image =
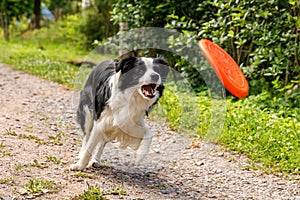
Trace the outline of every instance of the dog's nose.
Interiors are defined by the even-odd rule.
[[[154,73],[153,72],[150,76],[152,80],[153,81],[157,82],[159,79],[160,78],[158,74]]]

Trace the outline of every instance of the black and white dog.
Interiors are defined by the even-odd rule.
[[[106,143],[109,141],[115,140],[119,142],[121,148],[131,147],[137,151],[137,163],[148,153],[152,138],[152,134],[148,128],[144,125],[144,117],[161,96],[164,88],[163,84],[168,74],[169,67],[166,61],[160,58],[131,57],[127,57],[120,60],[113,60],[105,61],[96,66],[89,76],[84,88],[80,94],[80,100],[77,112],[77,119],[83,132],[83,139],[78,162],[70,166],[70,170],[82,170],[90,166],[99,167],[101,155]]]

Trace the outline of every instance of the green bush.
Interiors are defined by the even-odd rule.
[[[210,0],[200,1],[186,0],[179,3],[173,0],[155,1],[151,1],[145,0],[141,1],[119,0],[114,6],[112,19],[116,22],[127,22],[130,28],[145,26],[157,26],[161,27],[174,28],[191,37],[202,38],[209,38],[227,50],[238,63],[241,67],[246,76],[250,81],[250,86],[251,94],[258,94],[264,91],[269,91],[272,96],[283,93],[283,91],[274,88],[272,82],[278,78],[280,85],[287,86],[299,80],[300,64],[300,20],[299,16],[300,12],[300,8],[299,1],[285,0],[273,0],[269,1],[261,0],[256,1],[252,0],[230,1],[220,0]],[[185,43],[179,40],[172,44],[176,47]],[[183,64],[177,68],[190,68]],[[201,81],[197,80],[193,82],[201,84]],[[146,12],[151,9],[154,12]],[[193,80],[196,77],[189,77]]]
[[[81,19],[80,28],[80,32],[86,36],[85,45],[86,48],[91,48],[94,46],[92,45],[95,41],[99,41],[101,42],[105,40],[107,38],[116,34],[118,30],[118,26],[113,24],[110,20],[111,16],[110,15],[111,8],[114,1],[104,0],[106,1],[100,0],[96,1],[95,1],[93,5],[85,9],[82,14]]]
[[[194,20],[198,25],[200,30],[198,33],[199,38],[203,37],[211,39],[225,48],[242,67],[243,71],[249,80],[263,80],[263,82],[254,81],[250,81],[252,94],[257,94],[265,90],[271,90],[275,94],[282,92],[272,87],[271,82],[277,78],[285,86],[290,84],[292,80],[299,80],[300,64],[300,36],[299,32],[300,26],[300,6],[298,1],[265,1],[261,0],[257,1],[252,0],[250,1],[243,0],[244,1],[205,1],[200,4],[197,10],[202,17],[200,21]]]

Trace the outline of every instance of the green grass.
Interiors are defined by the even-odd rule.
[[[246,154],[253,162],[253,167],[261,169],[268,172],[282,172],[286,174],[300,174],[300,120],[299,115],[289,111],[285,111],[285,116],[283,116],[281,112],[277,110],[261,109],[257,104],[254,97],[250,97],[247,99],[236,102],[228,101],[228,106],[226,120],[223,133],[220,139],[220,142],[227,147],[237,152]],[[261,163],[262,165],[254,164],[256,163]]]
[[[205,91],[197,95],[190,93],[180,92],[176,87],[167,85],[164,95],[160,102],[158,108],[153,110],[152,117],[150,113],[150,119],[164,121],[166,121],[172,129],[196,135],[203,139],[208,139],[211,141],[221,144],[234,153],[242,153],[246,155],[250,158],[252,167],[257,168],[269,173],[294,174],[300,174],[300,124],[299,109],[291,109],[283,107],[276,109],[268,107],[269,99],[264,99],[263,95],[251,96],[237,101],[230,98],[226,100],[212,100]],[[218,125],[223,127],[217,129]]]
[[[55,45],[49,45],[44,47],[45,49],[40,49],[38,45],[34,45],[30,43],[24,42],[10,42],[0,41],[0,47],[1,51],[0,56],[0,61],[13,67],[14,69],[26,71],[30,74],[37,75],[43,78],[47,79],[63,84],[67,85],[69,87],[73,87],[74,84],[73,81],[75,75],[78,70],[78,68],[71,65],[65,62],[70,59],[80,59],[80,57],[76,58],[74,52],[70,51],[71,55],[67,56],[69,52],[63,46]]]
[[[62,163],[61,159],[57,158],[58,157],[51,155],[53,156],[46,156],[47,162],[51,162],[55,164],[60,165]]]
[[[31,165],[32,167],[36,167],[40,169],[44,169],[50,167],[48,166],[43,163],[44,164],[40,163],[37,159],[34,159],[33,163]]]
[[[28,192],[28,194],[38,195],[42,195],[48,193],[56,193],[60,191],[62,187],[61,185],[57,184],[53,181],[42,179],[44,178],[40,178],[38,179],[32,179],[28,180],[28,182],[24,185],[24,189]]]
[[[64,144],[60,141],[63,136],[63,134],[62,133],[58,133],[58,134],[54,136],[50,136],[49,134],[48,138],[50,139],[50,143],[51,143],[55,145],[59,145],[60,146]]]
[[[168,83],[165,88],[164,93],[160,102],[149,115],[149,119],[159,122],[167,122],[170,128],[177,131],[181,131],[187,134],[195,135],[196,134],[203,138],[209,129],[210,125],[211,117],[212,99],[209,97],[207,92],[204,92],[198,95],[198,96],[180,92],[178,88],[172,83]]]
[[[96,178],[92,175],[87,174],[83,173],[78,173],[73,175],[77,178],[82,178],[92,179]]]
[[[3,178],[5,179],[0,179],[0,184],[5,184],[14,183],[15,180],[12,178]]]
[[[6,133],[4,134],[12,136],[17,136],[17,133],[14,131],[6,130]]]
[[[116,195],[120,196],[125,195],[127,194],[125,190],[123,188],[119,188],[115,187],[112,189],[107,190],[105,191],[101,191],[101,189],[97,187],[93,186],[88,186],[88,189],[86,190],[81,194],[79,194],[70,199],[75,200],[106,200],[108,199],[104,196],[107,195]]]
[[[72,200],[107,200],[107,198],[105,198],[103,194],[99,188],[94,188],[96,187],[92,186],[90,187],[81,194],[77,195],[72,198]]]

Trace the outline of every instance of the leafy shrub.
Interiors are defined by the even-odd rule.
[[[300,52],[300,45],[299,41],[300,37],[299,31],[300,25],[299,26],[300,19],[296,16],[300,14],[299,2],[293,1],[245,1],[236,2],[232,1],[227,2],[221,1],[207,1],[199,4],[198,10],[202,15],[204,20],[201,20],[199,26],[200,29],[199,36],[210,38],[224,47],[242,67],[245,74],[250,80],[256,80],[265,79],[264,85],[260,84],[256,85],[257,82],[251,82],[252,93],[259,93],[264,89],[272,88],[271,81],[279,77],[281,82],[285,85],[289,84],[292,79],[299,79],[300,62],[299,64]],[[211,6],[206,7],[207,3]]]
[[[80,32],[86,36],[85,45],[86,48],[90,48],[94,46],[91,45],[96,41],[100,41],[101,42],[105,40],[107,38],[117,33],[118,28],[119,27],[111,23],[110,18],[110,14],[112,3],[115,1],[107,1],[109,0],[104,1],[100,0],[102,1],[95,1],[92,6],[89,7],[84,10],[81,16],[80,31]]]
[[[64,45],[66,48],[70,48],[80,50],[84,49],[84,45],[86,40],[86,36],[80,32],[81,17],[80,14],[68,15],[63,19],[56,22],[52,22],[47,25],[49,26],[44,26],[39,29],[30,30],[26,30],[26,20],[24,19],[20,21],[20,30],[15,29],[12,35],[12,42],[20,42],[20,38],[24,42],[35,44],[41,48],[50,45],[56,45],[60,46]],[[20,31],[25,32],[20,36]]]
[[[300,20],[299,16],[300,10],[300,6],[298,1],[286,0],[256,1],[252,0],[248,1],[244,0],[239,1],[211,0],[199,1],[186,0],[179,3],[173,0],[155,1],[143,1],[119,0],[114,6],[112,19],[116,22],[127,22],[130,28],[145,26],[157,26],[161,27],[174,28],[191,37],[202,38],[209,38],[227,50],[238,63],[250,81],[251,94],[258,94],[264,90],[270,91],[271,95],[276,95],[283,92],[273,87],[272,82],[277,79],[284,87],[289,85],[294,81],[299,81],[300,63]],[[175,41],[174,46],[178,46],[184,42],[180,41]],[[190,68],[182,63],[181,68]],[[197,80],[195,82],[201,84],[201,81]],[[154,12],[146,12],[151,9]],[[157,18],[162,19],[157,22]],[[192,79],[196,78],[191,76]]]

